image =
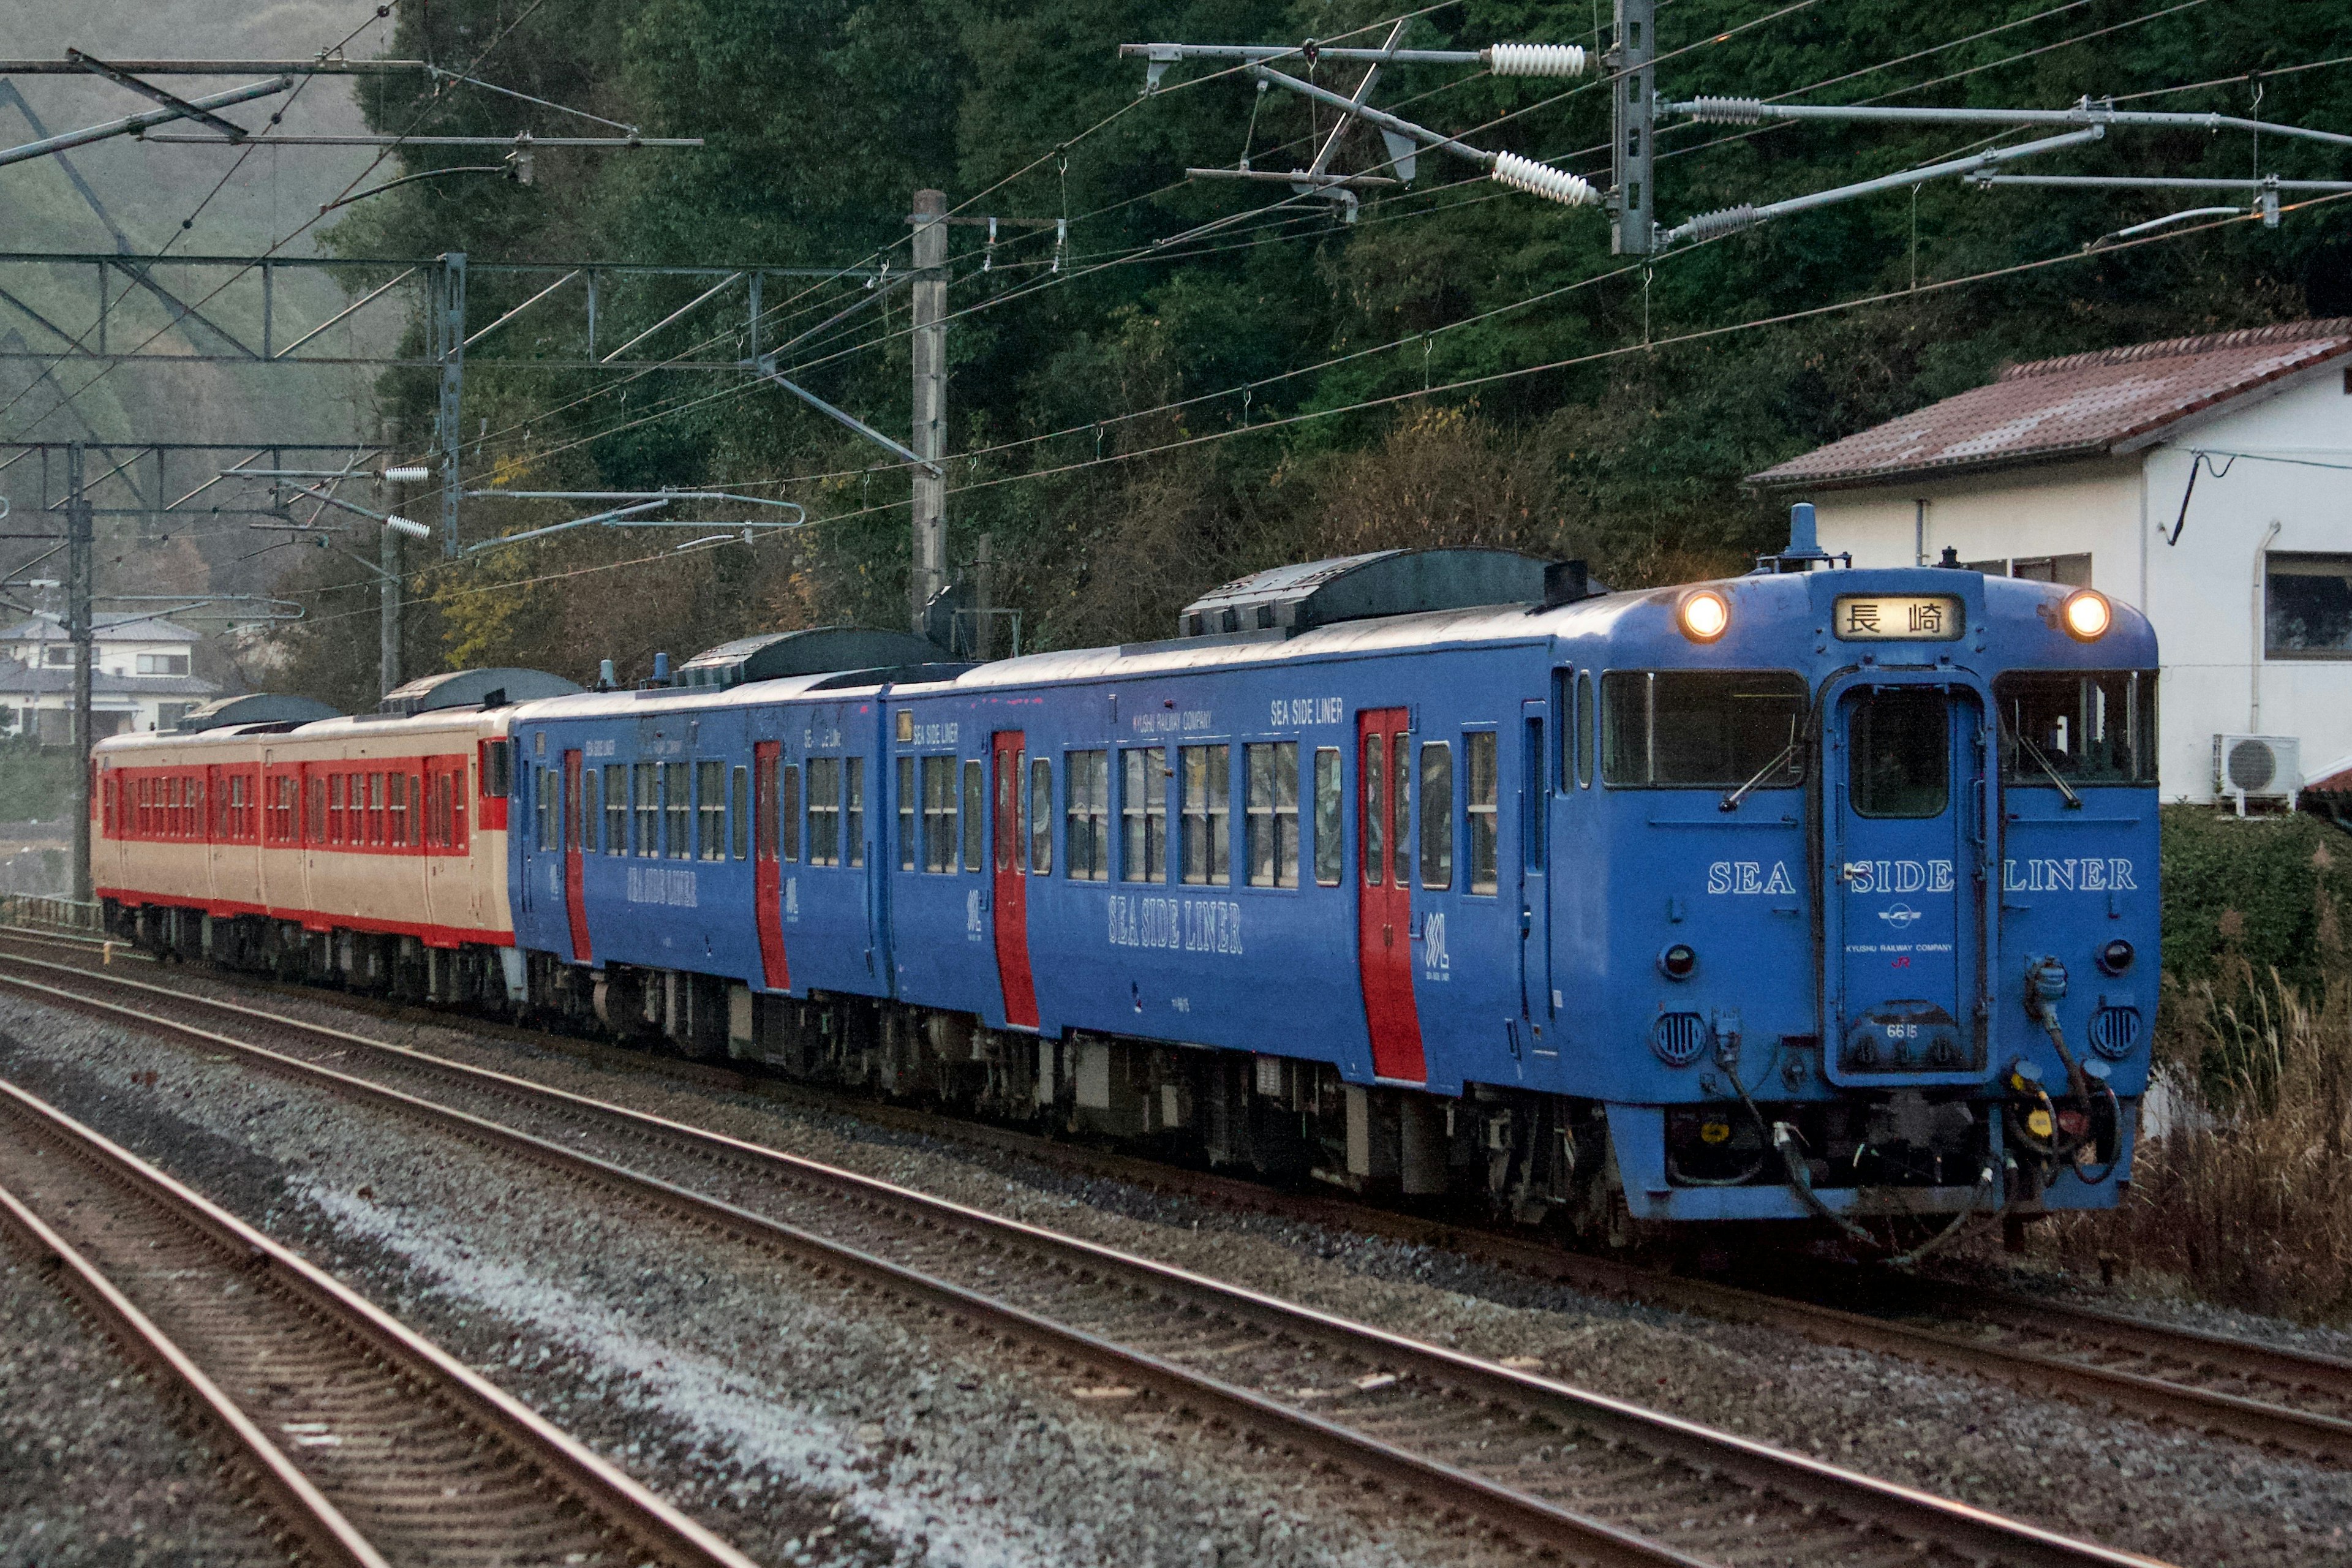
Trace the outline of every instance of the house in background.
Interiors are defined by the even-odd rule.
[[[95,618],[92,655],[92,740],[130,731],[170,730],[194,707],[220,693],[220,685],[193,674],[193,650],[199,634],[165,619],[132,614],[99,614]],[[36,735],[43,746],[70,744],[74,652],[61,617],[43,611],[0,632],[0,711],[13,733]]]
[[[2330,319],[2174,340],[2011,366],[1993,382],[1751,475],[1751,483],[1815,503],[1822,545],[1864,567],[1937,563],[1948,547],[1969,569],[2095,588],[2148,615],[2160,646],[2160,784],[2164,798],[2208,802],[2236,788],[2284,801],[2295,788],[2352,771],[2352,319]],[[2246,746],[2240,737],[2275,737],[2299,744]]]

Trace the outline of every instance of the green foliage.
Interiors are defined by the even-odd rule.
[[[2181,982],[2231,981],[2238,973],[2260,979],[2274,971],[2289,984],[2316,990],[2328,958],[2343,956],[2342,911],[2352,910],[2352,839],[2319,818],[2301,813],[2242,819],[2206,807],[2178,805],[2161,808],[2163,968]]]
[[[55,749],[45,751],[28,737],[14,736],[0,741],[0,822],[47,822],[70,817],[75,761],[69,752]]]
[[[1189,165],[1299,166],[1330,131],[1329,113],[1195,63],[1145,100],[1122,41],[1334,38],[1384,15],[1364,4],[947,0],[545,0],[482,68],[521,89],[709,145],[693,153],[539,154],[537,184],[428,180],[354,208],[333,239],[350,252],[835,265],[887,258],[903,270],[909,193],[935,184],[977,215],[1071,220],[1058,271],[1050,228],[1005,228],[986,272],[977,228],[952,231],[950,550],[960,566],[992,534],[999,602],[1023,608],[1032,647],[1155,633],[1186,596],[1240,571],[1304,552],[1508,535],[1524,548],[1586,552],[1604,579],[1634,584],[1729,568],[1779,536],[1780,503],[1743,489],[1745,474],[1984,380],[2004,362],[2344,309],[2352,277],[2337,207],[2085,257],[2086,241],[2184,204],[2160,193],[1979,192],[1951,182],[1818,211],[1636,267],[1611,255],[1605,217],[1509,194],[1444,154],[1423,152],[1413,188],[1369,195],[1354,225],[1281,187],[1185,179]],[[904,615],[906,477],[856,437],[739,374],[660,372],[628,383],[529,363],[577,355],[561,322],[470,359],[468,469],[584,489],[718,481],[801,500],[821,524],[797,542],[644,570],[612,565],[650,552],[643,536],[533,544],[438,584],[445,594],[514,580],[513,605],[418,616],[452,658],[546,658],[604,611],[614,649],[698,647],[753,627],[690,616],[766,614],[897,623]],[[1813,101],[2056,105],[2321,60],[2337,52],[2338,7],[2261,0],[2152,12],[2108,0],[2053,11],[2044,0],[1854,1],[1779,16],[1769,0],[1682,0],[1659,16],[1668,93],[1803,94]],[[1678,126],[1662,132],[1658,208],[1666,220],[1882,174],[1980,144],[1974,129]],[[1607,93],[1599,82],[1510,81],[1454,68],[1388,71],[1376,100],[1475,140],[1606,178]],[[763,351],[875,300],[782,354],[794,379],[888,431],[909,422],[905,293],[819,281],[768,308]],[[1406,46],[1468,47],[1500,39],[1595,42],[1590,4],[1466,0],[1412,21]],[[2069,172],[2240,174],[2256,165],[2247,137],[2126,132],[2044,165]],[[419,82],[384,95],[379,125],[501,133],[542,121],[512,100]],[[490,0],[402,8],[394,53],[469,62],[514,13]],[[2326,128],[2352,123],[2352,69],[2331,68],[2265,79],[2260,114]],[[602,342],[652,326],[705,285],[610,277],[600,299]],[[726,359],[749,353],[738,300],[667,328],[641,352]],[[414,441],[430,427],[432,381],[412,371],[385,379],[384,406]],[[2248,112],[2255,91],[2242,81],[2134,100],[2154,108]],[[2292,177],[2336,173],[2330,150],[2267,137],[2260,165]],[[468,309],[482,321],[521,300],[522,282],[478,279]],[[1333,166],[1370,171],[1385,153],[1359,128]],[[1500,492],[1439,495],[1407,471],[1417,465]],[[469,534],[558,519],[473,514]],[[1317,79],[1351,88],[1356,69],[1324,62]],[[476,156],[423,149],[410,167]]]

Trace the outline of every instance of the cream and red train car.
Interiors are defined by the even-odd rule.
[[[572,683],[531,669],[487,669],[425,678],[392,692],[375,714],[108,738],[94,748],[93,883],[111,932],[146,945],[436,1001],[521,999],[523,977],[507,894],[508,731],[518,701],[578,690]]]

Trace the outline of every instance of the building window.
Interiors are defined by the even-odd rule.
[[[63,646],[47,646],[42,650],[42,662],[47,668],[69,668],[73,662],[73,652],[70,645]]]
[[[2092,555],[2085,553],[2011,558],[1999,558],[1964,563],[1962,568],[1992,576],[2004,576],[2048,583],[2069,587],[2087,587],[2092,585]]]
[[[1428,889],[1449,889],[1453,879],[1453,804],[1454,782],[1451,749],[1445,742],[1427,742],[1420,748],[1420,867],[1422,885]]]
[[[190,672],[190,657],[185,654],[141,654],[135,656],[134,673],[143,676],[187,676]],[[67,649],[66,662],[70,663],[70,650]]]
[[[1162,881],[1166,879],[1167,840],[1166,751],[1163,747],[1129,749],[1123,752],[1120,808],[1122,823],[1122,879],[1129,881]]]
[[[951,873],[956,870],[958,848],[957,758],[943,755],[921,758],[921,810],[923,828],[923,867],[929,873]],[[971,768],[976,784],[978,771],[976,763]]]
[[[726,763],[715,760],[698,763],[698,857],[703,860],[718,860],[725,858],[726,795]]]
[[[1473,731],[1465,735],[1465,784],[1464,799],[1468,859],[1468,892],[1491,895],[1498,891],[1497,839],[1498,787],[1497,781],[1497,737],[1495,731]]]
[[[1066,759],[1066,852],[1067,875],[1073,879],[1103,880],[1108,877],[1108,783],[1107,752],[1098,749],[1068,752]]]
[[[2352,555],[2273,552],[2266,556],[2265,653],[2273,658],[2352,658]]]
[[[1230,747],[1223,744],[1180,747],[1181,796],[1182,882],[1198,885],[1223,885],[1230,882]]]
[[[1299,863],[1297,744],[1294,742],[1245,745],[1247,869],[1249,885],[1260,887],[1297,887]]]

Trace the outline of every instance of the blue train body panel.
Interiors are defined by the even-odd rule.
[[[2095,641],[2068,634],[2057,589],[1955,570],[1767,574],[1712,584],[1729,623],[1709,642],[1682,629],[1688,588],[1366,620],[1308,630],[1034,656],[907,684],[797,676],[727,689],[593,693],[529,704],[514,724],[520,769],[512,870],[518,943],[561,964],[694,972],[768,994],[883,998],[1043,1040],[1109,1037],[1327,1065],[1347,1084],[1559,1096],[1604,1107],[1626,1209],[1638,1219],[1780,1218],[1885,1201],[1883,1189],[1826,1176],[1812,1205],[1787,1181],[1693,1170],[1749,1136],[1744,1116],[1704,1110],[1769,1099],[1791,1125],[1827,1107],[1980,1121],[1988,1151],[2069,1068],[2028,1002],[2064,980],[2051,1016],[2120,1109],[2145,1090],[2158,950],[2153,634],[2126,608]],[[2067,1163],[2037,1196],[2044,1206],[2109,1205],[2130,1167],[2127,1124],[2105,1172]],[[1975,1168],[1907,1173],[1922,1214],[1969,1204]],[[1959,1147],[1906,1122],[1874,1148]]]

